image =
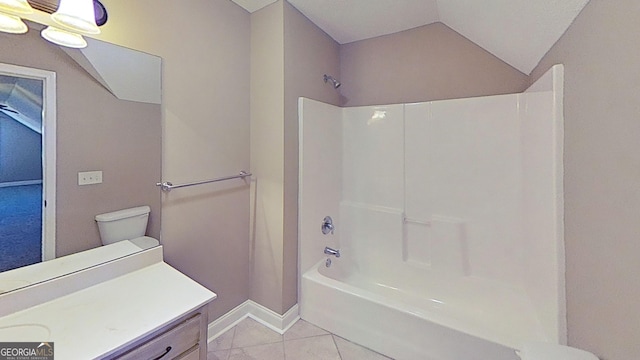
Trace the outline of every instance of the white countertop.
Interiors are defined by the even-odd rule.
[[[48,261],[27,266],[0,273],[0,293],[45,281],[93,266],[111,261],[118,258],[130,255],[143,250],[129,241],[121,241],[116,243],[105,246],[101,246],[88,250],[53,259]]]
[[[90,359],[101,358],[119,351],[141,338],[188,313],[195,310],[216,298],[215,294],[163,262],[158,262],[142,268],[69,294],[54,299],[0,318],[0,341],[31,341],[54,342],[55,358],[60,359]],[[24,324],[35,324],[33,338],[28,338],[28,331],[10,331],[12,327],[24,329]],[[46,329],[50,331],[47,339],[39,338],[46,334]]]

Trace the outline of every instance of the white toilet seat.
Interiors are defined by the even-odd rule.
[[[151,237],[145,236],[141,236],[143,237],[140,237],[129,240],[131,242],[142,249],[148,249],[159,245],[159,241],[156,239]]]

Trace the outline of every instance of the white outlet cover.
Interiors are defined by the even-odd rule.
[[[97,184],[102,183],[102,171],[90,171],[86,172],[79,172],[78,175],[78,185],[84,185]]]

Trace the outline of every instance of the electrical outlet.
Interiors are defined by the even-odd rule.
[[[92,171],[88,172],[79,172],[78,175],[78,185],[84,185],[97,184],[102,183],[102,171]]]

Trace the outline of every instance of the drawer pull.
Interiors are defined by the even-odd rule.
[[[168,346],[163,354],[151,360],[158,360],[162,358],[168,354],[172,349],[172,347],[170,346]]]

